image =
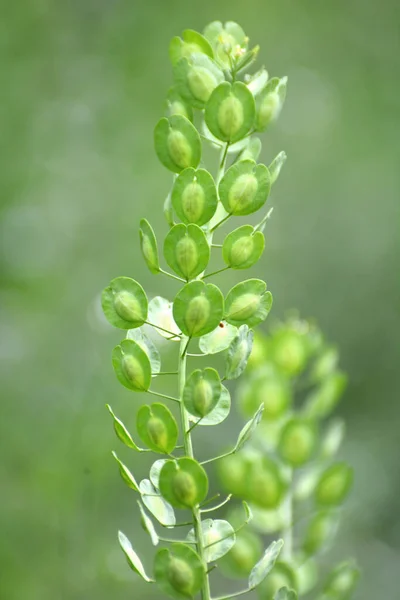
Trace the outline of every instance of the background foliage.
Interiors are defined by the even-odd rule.
[[[122,527],[151,553],[150,544],[133,520],[134,500],[121,483],[109,450],[116,445],[105,403],[110,401],[126,423],[133,423],[137,407],[113,377],[109,351],[117,336],[100,318],[97,294],[115,274],[134,276],[144,284],[149,294],[174,295],[175,284],[151,276],[139,256],[137,232],[140,217],[150,217],[157,231],[165,233],[161,207],[171,179],[153,151],[152,133],[172,76],[167,51],[170,38],[188,26],[200,30],[213,19],[237,20],[262,49],[260,61],[274,74],[289,76],[289,94],[279,123],[268,133],[261,160],[266,163],[284,148],[289,158],[269,202],[275,206],[272,223],[266,228],[267,249],[259,265],[274,295],[273,315],[280,316],[294,306],[305,316],[315,316],[328,338],[338,343],[351,382],[339,411],[349,422],[344,456],[355,466],[357,479],[334,554],[356,555],[364,572],[358,598],[396,597],[400,546],[398,432],[398,341],[399,179],[396,152],[399,136],[399,4],[393,0],[374,1],[247,1],[162,2],[21,0],[5,7],[0,26],[1,135],[0,186],[1,210],[0,239],[1,289],[0,350],[2,364],[0,560],[0,597],[7,599],[126,599],[138,588],[117,547],[116,528]],[[210,453],[231,439],[240,418],[233,416],[216,439],[198,435],[196,445]],[[220,277],[225,290],[239,280],[239,274],[227,273]],[[148,467],[141,459],[138,476],[143,476]]]

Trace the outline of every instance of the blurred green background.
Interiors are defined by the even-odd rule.
[[[160,238],[166,233],[161,207],[172,177],[158,162],[152,146],[153,126],[163,112],[163,99],[172,77],[167,51],[170,38],[188,27],[201,30],[210,20],[237,20],[261,50],[259,64],[264,63],[272,75],[289,75],[289,93],[281,119],[264,138],[263,161],[268,162],[283,148],[289,158],[270,201],[276,208],[267,229],[267,250],[256,273],[265,278],[274,295],[275,318],[295,306],[303,317],[314,316],[329,338],[341,347],[343,368],[349,373],[351,383],[339,410],[349,423],[344,455],[356,468],[356,484],[335,549],[336,557],[356,556],[364,572],[357,599],[398,598],[398,568],[400,559],[399,352],[399,191],[400,85],[399,3],[395,0],[302,1],[290,0],[226,0],[135,2],[112,0],[23,0],[3,6],[0,28],[0,194],[1,202],[0,249],[1,285],[0,350],[2,369],[2,395],[0,419],[0,598],[6,600],[95,600],[158,597],[131,574],[116,544],[116,529],[125,529],[149,566],[153,549],[138,524],[135,498],[121,482],[109,451],[118,447],[104,403],[109,402],[130,425],[141,398],[131,395],[117,383],[110,362],[110,351],[121,335],[104,324],[98,309],[98,293],[114,275],[130,275],[141,281],[149,293],[174,297],[175,283],[149,274],[138,252],[137,228],[139,217],[149,217]],[[234,439],[240,418],[234,413],[219,434],[199,433],[196,447],[205,455]],[[226,289],[241,278],[240,274],[224,274],[220,284]],[[149,466],[146,460],[133,466],[138,477],[144,476]]]

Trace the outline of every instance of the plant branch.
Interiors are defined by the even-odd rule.
[[[180,400],[174,397],[170,396],[160,393],[154,391],[149,389],[148,391],[146,392],[152,395],[164,398],[175,402],[180,403]]]
[[[203,513],[206,513],[214,511],[220,508],[226,504],[231,500],[232,496],[232,494],[229,494],[224,500],[217,505],[213,507],[206,509],[201,509],[202,514]]]
[[[249,588],[228,595],[217,597],[210,600],[228,600],[239,596],[244,595],[252,591],[253,591],[254,588]]]
[[[201,462],[200,464],[204,465],[224,458],[229,456],[235,453],[236,449],[237,448],[232,449],[232,450],[213,458]]]
[[[186,280],[164,270],[165,269],[159,268],[159,272],[175,280],[186,283]]]
[[[145,324],[160,330],[171,335],[171,337],[176,338],[181,338],[182,336],[183,335],[179,333],[175,333],[164,328],[155,324],[148,322],[150,321],[145,321]]]
[[[231,266],[227,266],[225,267],[220,269],[205,275],[202,278],[203,280],[209,277],[213,276],[229,269],[230,267]]]

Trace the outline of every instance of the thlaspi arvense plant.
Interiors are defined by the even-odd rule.
[[[170,276],[180,287],[172,302],[158,295],[149,301],[143,287],[131,277],[116,277],[102,293],[102,304],[105,315],[112,325],[127,332],[126,338],[113,350],[112,362],[118,381],[129,390],[155,396],[157,401],[139,407],[135,429],[144,446],[140,447],[131,433],[108,405],[116,433],[122,443],[136,453],[151,451],[161,456],[153,464],[148,478],[138,482],[129,467],[113,452],[123,480],[138,496],[138,515],[153,544],[160,547],[155,554],[152,576],[148,574],[126,534],[119,532],[119,542],[132,569],[150,584],[155,582],[167,596],[180,600],[201,594],[202,600],[211,600],[210,573],[221,557],[235,545],[237,532],[252,519],[247,502],[242,503],[242,522],[234,527],[226,520],[209,518],[224,504],[208,497],[208,480],[206,465],[223,457],[209,457],[200,462],[195,455],[192,435],[196,427],[216,426],[228,416],[230,409],[230,394],[223,382],[240,377],[252,349],[253,328],[266,319],[272,304],[272,296],[262,279],[249,278],[234,286],[224,295],[217,284],[218,274],[229,269],[242,271],[255,265],[264,251],[264,230],[270,211],[266,211],[254,224],[234,225],[235,217],[252,215],[264,207],[286,157],[282,151],[268,166],[257,163],[262,141],[253,134],[264,131],[279,115],[286,94],[286,78],[269,78],[265,68],[250,76],[246,72],[256,59],[259,47],[248,49],[248,39],[238,24],[214,22],[205,28],[204,35],[189,29],[169,45],[175,83],[167,95],[167,114],[157,122],[154,133],[155,150],[160,161],[173,175],[173,184],[163,208],[169,228],[163,243],[163,254],[170,271],[161,266],[156,236],[148,219],[141,219],[139,231],[141,252],[150,271],[159,277]],[[223,599],[241,595],[260,586],[271,569],[284,543],[280,540],[273,542],[251,569],[247,587]],[[258,406],[227,454],[236,454],[252,435],[260,420],[263,408]],[[166,338],[168,355],[176,351],[176,371],[162,372],[161,354],[153,334]],[[219,151],[214,177],[202,162],[203,144]],[[177,375],[177,390],[173,397],[153,384],[168,375]],[[226,369],[220,374],[206,359],[224,352]],[[223,238],[216,239],[220,229],[228,220],[235,228]],[[212,271],[209,267],[211,254],[221,257],[223,265]],[[179,539],[160,535],[159,526],[178,532]],[[204,356],[201,368],[192,369],[193,356]],[[283,589],[278,599],[290,598]],[[176,517],[183,509],[190,517]]]

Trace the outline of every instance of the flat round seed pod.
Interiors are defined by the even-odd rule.
[[[251,267],[258,261],[264,251],[265,243],[265,239],[263,233],[254,229],[251,225],[243,225],[228,234],[223,243],[222,253],[224,261],[230,268],[237,269],[245,269]]]
[[[200,590],[202,586],[204,574],[204,567],[201,560],[195,551],[188,545],[181,543],[173,543],[167,548],[162,548],[156,553],[154,561],[154,574],[157,584],[166,595],[177,600],[186,600],[195,596]]]
[[[208,563],[219,559],[230,551],[236,540],[235,532],[232,526],[228,521],[219,519],[204,519],[201,524],[203,537],[203,541],[205,548],[205,561]],[[186,539],[192,542],[196,541],[195,533],[194,529],[191,529],[188,534]]]
[[[340,505],[344,501],[350,490],[353,480],[353,470],[350,466],[343,462],[335,463],[323,472],[317,484],[315,491],[315,500],[318,505],[327,507]]]
[[[281,432],[278,446],[278,450],[281,457],[294,468],[300,467],[311,459],[316,449],[318,440],[317,429],[315,422],[297,417],[293,417],[285,424]]]
[[[237,328],[223,321],[222,320],[213,331],[206,335],[201,337],[199,341],[199,349],[205,354],[215,354],[223,351],[227,349],[237,334]]]
[[[258,279],[249,279],[234,286],[229,292],[225,301],[225,313],[224,317],[228,323],[237,326],[245,324],[252,328],[266,319],[272,306],[272,295],[266,288],[266,283]]]
[[[212,411],[203,418],[198,418],[191,415],[190,418],[191,421],[198,423],[198,426],[212,426],[217,425],[224,421],[230,413],[231,403],[231,399],[230,394],[227,388],[222,385],[222,389],[221,394],[216,405]]]
[[[246,417],[252,415],[260,404],[264,403],[263,420],[272,422],[277,421],[283,416],[290,407],[292,403],[292,392],[290,384],[287,379],[276,370],[273,365],[265,363],[260,371],[258,371],[241,384],[238,390],[238,398],[240,409]]]
[[[255,103],[254,98],[247,86],[241,82],[230,83],[225,81],[215,88],[209,98],[205,108],[205,120],[208,127],[212,134],[217,138],[225,142],[234,143],[240,140],[246,136],[252,128],[255,117]]]
[[[255,123],[257,131],[263,131],[273,121],[277,119],[283,106],[286,94],[287,81],[287,77],[270,79],[262,92],[257,96],[256,107],[256,118]]]
[[[161,366],[161,359],[160,354],[156,346],[152,340],[143,332],[142,328],[137,328],[128,331],[126,338],[135,341],[145,352],[150,360],[152,375],[156,375],[160,372]]]
[[[331,510],[323,510],[314,515],[308,524],[303,543],[303,550],[309,555],[315,554],[331,541],[335,535],[338,524],[338,516],[337,511]]]
[[[181,224],[177,224],[170,229],[165,239],[164,246],[164,256],[169,266],[179,275],[187,280],[193,279],[205,270],[210,258],[210,248],[203,230],[198,225],[192,224],[187,225]]]
[[[216,406],[219,400],[222,390],[221,380],[218,373],[215,369],[207,367],[203,370],[197,369],[191,373],[187,380],[183,391],[182,400],[187,411],[192,415],[199,418],[204,417],[210,413]]]
[[[150,271],[155,274],[160,271],[157,242],[156,237],[154,231],[149,222],[145,219],[141,219],[139,232],[140,238],[140,245],[143,256],[146,263]]]
[[[154,403],[150,406],[144,404],[139,410],[137,414],[136,424],[138,433],[143,442],[151,449],[156,452],[170,454],[175,448],[178,436],[178,427],[176,421],[171,412],[167,407],[160,403]]]
[[[206,26],[204,31],[204,35],[211,45],[214,51],[215,58],[220,65],[224,68],[231,68],[231,62],[237,48],[246,48],[247,46],[248,40],[242,28],[236,23],[232,21],[229,21],[224,24],[219,21],[215,21]]]
[[[184,223],[188,224],[192,223],[201,226],[209,222],[217,209],[218,201],[216,186],[210,173],[204,169],[198,169],[188,168],[181,172],[175,181],[171,196],[172,204],[177,215]]]
[[[179,93],[174,86],[168,92],[166,102],[166,116],[169,117],[175,115],[180,115],[186,118],[190,121],[193,121],[193,108]]]
[[[115,327],[123,329],[131,329],[139,327],[146,321],[148,312],[148,304],[147,297],[141,285],[133,279],[126,277],[119,277],[112,280],[107,288],[103,290],[101,299],[103,311],[108,321]]]
[[[238,330],[237,335],[231,343],[227,352],[225,378],[228,379],[236,379],[242,374],[246,367],[248,359],[252,350],[253,338],[254,335],[247,325],[242,325]]]
[[[169,49],[169,54],[172,64],[175,65],[182,58],[190,58],[192,54],[199,53],[203,53],[213,59],[213,50],[210,43],[203,35],[196,31],[188,29],[183,31],[182,38],[175,36],[171,41]]]
[[[177,342],[180,341],[180,331],[174,320],[172,312],[173,307],[173,303],[166,299],[160,296],[156,296],[150,300],[148,308],[148,318],[150,323],[156,326],[155,331],[160,335],[168,340]],[[172,337],[171,333],[175,333],[176,335]],[[163,328],[159,330],[157,327]]]
[[[347,599],[351,598],[355,589],[360,576],[360,572],[356,565],[351,562],[345,561],[336,566],[329,574],[324,586],[324,592],[326,592],[328,600],[329,598]]]
[[[250,160],[243,160],[231,166],[226,172],[219,185],[219,197],[227,213],[236,216],[241,216],[250,214],[255,212],[264,205],[268,197],[271,185],[269,172],[266,166]]]
[[[218,565],[224,575],[230,578],[241,579],[247,578],[253,567],[262,556],[263,552],[263,545],[260,537],[247,528],[239,531],[236,535],[236,542],[228,554],[225,555]]]
[[[205,499],[208,492],[208,480],[207,475],[204,469],[198,462],[191,458],[184,457],[174,460],[167,460],[162,467],[159,478],[159,488],[162,495],[171,505],[181,509],[192,508],[200,503]]]
[[[276,463],[267,457],[263,457],[261,461],[255,463],[247,470],[245,479],[246,499],[258,506],[265,509],[276,509],[282,501],[286,491],[286,484]]]
[[[154,132],[154,140],[156,153],[161,163],[168,169],[177,173],[188,167],[197,167],[201,158],[201,144],[200,137],[196,129],[190,121],[185,117],[181,115],[174,115],[168,118],[164,117],[157,123]]]
[[[218,287],[212,284],[206,284],[202,281],[194,281],[185,285],[176,296],[173,305],[173,316],[176,323],[182,332],[189,337],[199,337],[204,335],[215,329],[222,319],[224,308],[224,301],[223,296]]]
[[[121,342],[121,344],[115,347],[112,354],[112,364],[118,379],[124,386],[131,390],[138,392],[146,391],[149,389],[151,381],[151,366],[150,361],[145,351],[133,340],[126,339]]]
[[[225,79],[223,72],[220,68],[211,58],[204,54],[200,53],[196,53],[187,58],[182,58],[174,67],[174,77],[177,89],[181,96],[186,100],[195,108],[203,109],[215,88]]]

